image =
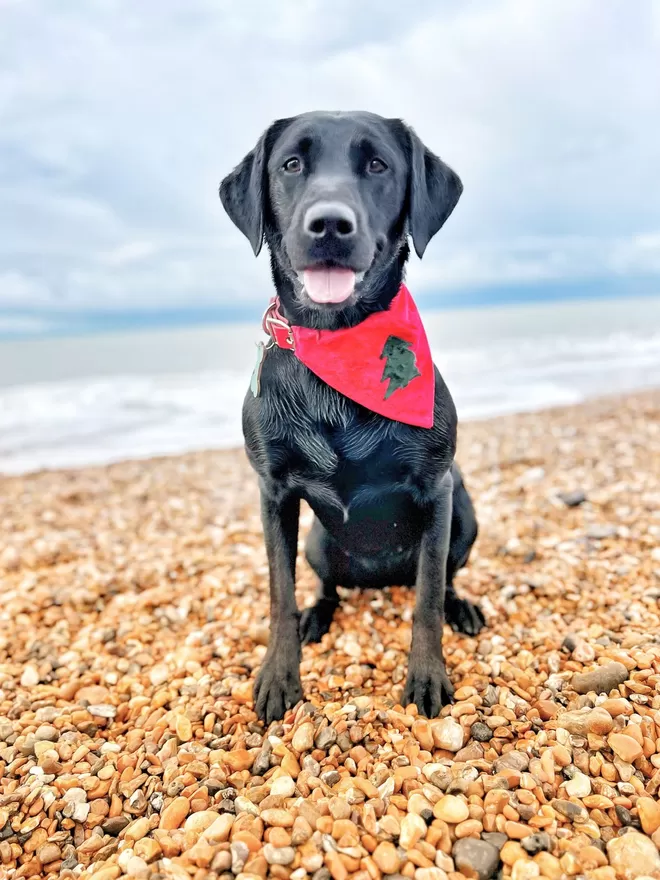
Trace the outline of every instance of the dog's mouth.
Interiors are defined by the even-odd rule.
[[[347,301],[355,291],[355,287],[364,277],[365,272],[357,272],[351,269],[344,267],[323,265],[310,267],[297,275],[308,297],[317,304],[339,304]]]

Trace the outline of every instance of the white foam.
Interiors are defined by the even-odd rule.
[[[0,387],[0,472],[17,473],[43,468],[73,467],[202,449],[235,447],[242,444],[241,407],[249,382],[255,334],[253,328],[215,331],[204,329],[165,336],[104,338],[98,349],[105,351],[103,369],[87,378],[65,378]],[[621,314],[631,315],[628,303],[625,313],[598,307],[599,326],[576,326],[575,311],[565,310],[572,320],[561,322],[552,310],[556,325],[549,328],[537,320],[525,332],[525,316],[514,310],[483,318],[483,312],[460,315],[432,314],[427,323],[435,358],[456,403],[460,419],[467,420],[572,403],[594,396],[660,385],[660,335],[642,304],[637,320],[622,328]],[[80,371],[74,343],[51,341],[48,349],[29,349],[30,368],[39,352],[48,351],[53,364],[70,358],[69,375]],[[220,368],[198,369],[200,363],[220,363]],[[131,371],[123,374],[114,364],[130,364]],[[149,359],[143,356],[148,342]]]

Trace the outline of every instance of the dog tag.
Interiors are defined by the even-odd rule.
[[[257,359],[253,371],[250,384],[250,388],[254,397],[258,397],[260,392],[260,386],[261,374],[266,352],[266,348],[263,342],[257,342]]]

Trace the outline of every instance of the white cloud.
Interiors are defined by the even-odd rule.
[[[654,238],[658,229],[660,129],[660,20],[655,0],[609,0],[469,0],[461,4],[418,0],[406,6],[393,1],[281,0],[278,4],[221,0],[163,0],[158,4],[131,4],[121,0],[89,0],[84,5],[27,0],[0,4],[0,276],[23,280],[0,286],[0,309],[18,311],[40,301],[58,309],[122,309],[263,301],[269,294],[267,257],[253,263],[250,249],[221,211],[216,186],[273,118],[315,108],[366,109],[407,118],[434,150],[454,165],[466,184],[462,202],[421,263],[411,266],[410,282],[428,290],[660,271]]]

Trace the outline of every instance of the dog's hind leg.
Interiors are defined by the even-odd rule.
[[[447,565],[447,581],[445,599],[445,619],[454,630],[469,635],[476,635],[485,625],[485,618],[478,606],[458,596],[453,585],[453,579],[456,572],[466,565],[478,532],[476,517],[472,502],[463,482],[461,474],[455,464],[452,471],[454,483],[450,543]]]
[[[315,518],[305,548],[307,561],[319,577],[320,581],[315,604],[303,611],[300,622],[300,638],[303,645],[320,641],[323,635],[329,631],[335,611],[339,604],[336,573],[332,561],[332,553],[333,549],[330,545],[330,537],[317,518]]]

